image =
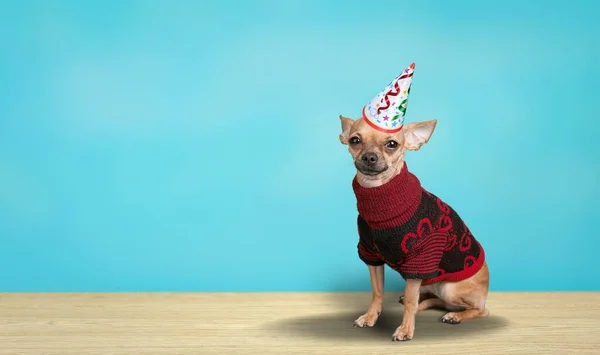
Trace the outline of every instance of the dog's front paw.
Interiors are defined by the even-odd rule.
[[[395,332],[392,336],[392,341],[408,341],[412,339],[414,334],[414,326],[408,327],[410,326],[401,325],[403,326],[398,327]]]
[[[354,327],[373,327],[375,324],[378,318],[381,313],[381,311],[369,311],[354,321]]]

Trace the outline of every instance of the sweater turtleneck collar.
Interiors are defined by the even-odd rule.
[[[384,229],[397,227],[405,223],[411,218],[418,208],[420,204],[423,191],[420,182],[416,176],[409,172],[405,162],[399,174],[383,185],[376,187],[364,187],[359,184],[355,175],[352,185],[357,201],[357,206],[359,214],[367,223],[371,228],[378,229]]]

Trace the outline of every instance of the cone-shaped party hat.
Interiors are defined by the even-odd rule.
[[[370,101],[363,109],[363,119],[373,128],[386,133],[394,133],[398,132],[402,129],[406,112],[407,105],[415,64],[413,63],[406,69],[381,92]]]

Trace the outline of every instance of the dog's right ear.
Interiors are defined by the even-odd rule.
[[[350,130],[354,122],[354,120],[350,118],[340,115],[339,117],[341,121],[342,132],[339,136],[340,142],[345,145],[349,144],[348,143]]]
[[[404,145],[406,149],[416,151],[420,149],[422,145],[428,142],[435,129],[438,120],[430,120],[428,121],[418,122],[407,124],[403,128],[405,139],[405,143]]]

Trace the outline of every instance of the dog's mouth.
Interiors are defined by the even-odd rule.
[[[357,162],[355,162],[355,166],[362,174],[370,176],[375,176],[387,170],[390,167],[386,166],[382,167],[378,169],[369,167]]]

